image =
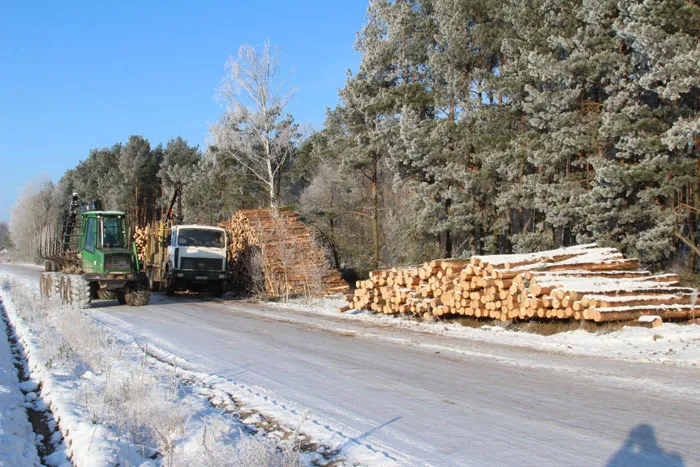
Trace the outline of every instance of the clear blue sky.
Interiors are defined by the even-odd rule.
[[[368,0],[325,1],[321,0],[295,2],[272,0],[264,2],[238,1],[165,2],[141,1],[100,2],[3,2],[0,18],[0,221],[7,221],[18,193],[30,180],[47,173],[54,181],[88,155],[89,149],[124,141],[132,134],[142,134],[154,146],[178,135],[203,148],[209,124],[216,121],[221,110],[213,95],[224,74],[227,57],[235,54],[242,43],[257,45],[268,39],[280,48],[285,68],[294,68],[289,82],[297,91],[289,109],[299,122],[321,127],[326,109],[337,104],[337,91],[344,85],[346,69],[356,70],[361,57],[351,48],[363,23]]]

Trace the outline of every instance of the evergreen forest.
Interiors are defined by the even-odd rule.
[[[186,222],[215,224],[242,208],[293,206],[335,252],[341,267],[362,273],[375,268],[418,263],[433,258],[534,251],[590,242],[617,247],[652,269],[671,268],[693,272],[698,269],[700,213],[700,4],[695,0],[371,0],[354,45],[361,55],[360,69],[348,73],[337,107],[328,109],[323,128],[306,132],[286,109],[291,93],[270,93],[256,87],[255,74],[264,69],[273,83],[284,74],[274,46],[244,47],[230,60],[219,93],[224,109],[203,149],[178,137],[155,147],[138,134],[111,146],[93,149],[55,185],[46,180],[29,186],[15,207],[9,227],[14,244],[28,256],[34,255],[38,219],[54,218],[75,191],[84,199],[101,199],[105,208],[126,211],[132,225],[143,225],[160,217],[174,190],[182,191],[181,211]]]

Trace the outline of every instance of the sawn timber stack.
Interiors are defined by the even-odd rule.
[[[227,231],[231,239],[229,247],[230,272],[235,275],[243,275],[250,274],[251,266],[247,262],[251,261],[250,248],[259,248],[260,252],[265,291],[268,295],[275,296],[304,295],[318,295],[349,292],[349,286],[342,278],[340,272],[331,266],[325,249],[320,246],[310,228],[300,221],[297,213],[289,210],[254,209],[238,211],[232,218],[219,224]]]
[[[573,319],[599,322],[633,320],[644,315],[658,315],[665,319],[685,320],[696,317],[697,290],[679,286],[679,277],[675,274],[653,274],[641,268],[638,259],[627,259],[615,248],[599,248],[596,244],[582,245],[528,254],[477,256],[467,259],[445,259],[428,262],[421,265],[372,271],[368,280],[358,281],[356,290],[349,300],[349,306],[339,309],[346,312],[350,308],[371,310],[388,314],[410,314],[426,318],[456,316],[510,320],[547,319]]]

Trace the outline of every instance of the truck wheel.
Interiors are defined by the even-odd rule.
[[[210,293],[213,297],[220,298],[223,296],[224,292],[224,281],[216,281],[211,283],[210,283],[208,288]]]
[[[148,304],[150,300],[150,290],[147,282],[138,281],[127,284],[125,295],[126,304],[130,306],[144,306]]]
[[[175,281],[172,277],[167,279],[167,281],[165,285],[165,290],[166,296],[173,296],[175,292]]]

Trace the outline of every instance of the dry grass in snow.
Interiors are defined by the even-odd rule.
[[[31,284],[5,277],[1,280],[6,285],[2,297],[29,354],[30,366],[38,379],[42,381],[45,395],[70,446],[70,454],[75,465],[136,465],[152,463],[165,466],[188,465],[223,466],[253,465],[288,466],[301,465],[301,457],[295,447],[273,439],[242,434],[240,420],[216,418],[216,409],[183,386],[174,369],[170,371],[152,363],[138,346],[121,342],[82,310],[40,297]]]

